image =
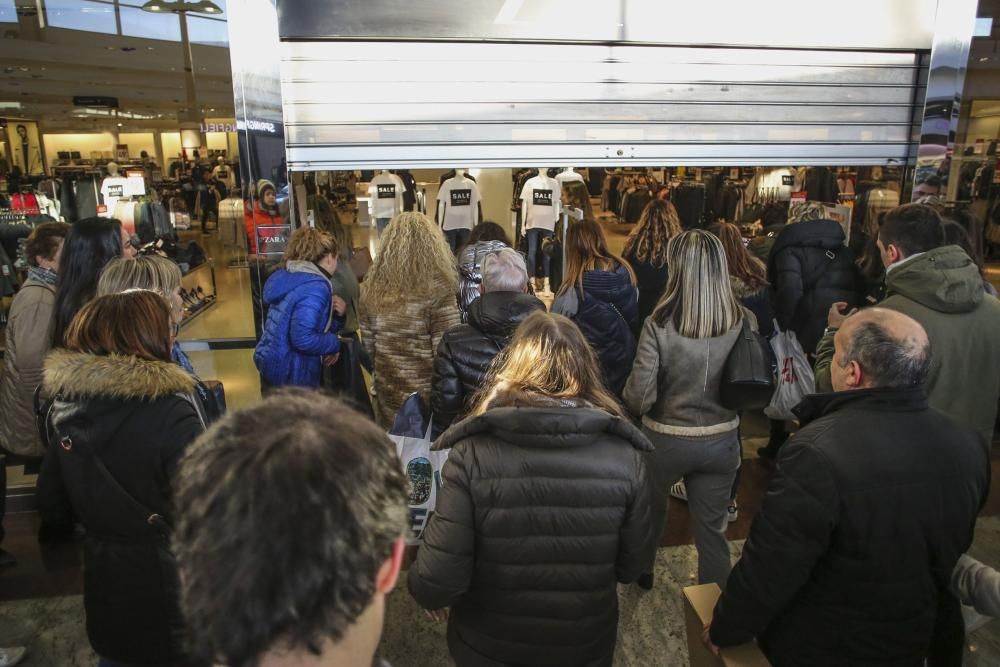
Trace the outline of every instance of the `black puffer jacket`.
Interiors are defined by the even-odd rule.
[[[448,631],[449,648],[456,663],[465,667],[515,665],[522,667],[611,666],[618,619],[617,583],[634,581],[648,564],[655,546],[650,517],[650,499],[645,458],[653,446],[630,422],[591,407],[557,407],[498,407],[451,427],[434,446],[453,449],[445,465],[435,513],[423,535],[423,545],[409,574],[409,589],[418,603],[428,609],[451,607]],[[516,402],[500,398],[501,405]]]
[[[84,549],[84,599],[88,637],[96,654],[119,663],[170,666],[187,663],[181,656],[182,624],[179,607],[176,569],[166,533],[171,522],[171,484],[175,469],[188,444],[204,430],[190,394],[194,388],[194,379],[178,365],[119,356],[97,356],[59,350],[48,355],[43,378],[47,393],[55,398],[47,419],[48,448],[37,487],[42,521],[61,523],[74,514],[88,531]],[[165,518],[164,530],[152,526],[145,520],[153,512]],[[100,469],[99,461],[136,502],[132,502]]]
[[[845,236],[840,224],[831,220],[814,220],[786,226],[777,237],[768,259],[768,279],[774,291],[773,305],[777,321],[782,330],[793,330],[805,353],[813,353],[826,325],[829,308],[834,302],[843,301],[854,307],[858,302],[861,284],[852,253],[844,244]]]
[[[616,395],[620,395],[630,372],[634,359],[640,326],[638,306],[638,291],[631,283],[628,271],[621,265],[613,271],[586,271],[583,277],[583,289],[570,287],[557,297],[552,306],[552,312],[567,316],[577,324],[598,356],[607,388]]]
[[[990,466],[986,446],[979,436],[928,407],[923,388],[880,388],[809,396],[795,410],[804,426],[781,450],[778,470],[738,562],[716,607],[711,634],[716,645],[732,646],[756,636],[775,667],[875,666],[921,667],[934,635],[958,606],[948,589],[953,567],[972,541],[975,520],[988,492]]]
[[[506,346],[518,325],[533,312],[546,310],[543,302],[531,295],[514,292],[489,292],[471,301],[467,309],[468,323],[454,327],[445,333],[438,348],[434,363],[431,398],[435,438],[468,410],[468,401],[480,388],[490,364],[500,351]]]

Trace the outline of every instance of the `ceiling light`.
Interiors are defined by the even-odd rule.
[[[119,122],[117,124],[118,127],[123,127],[123,123]]]
[[[186,2],[183,0],[150,0],[142,6],[142,10],[156,13],[173,12],[187,12],[211,14],[215,15],[222,14],[223,10],[216,4],[208,0],[201,0],[197,2]]]

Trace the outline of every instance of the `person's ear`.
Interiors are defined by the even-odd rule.
[[[903,257],[902,253],[899,248],[893,244],[890,244],[887,248],[887,253],[892,263],[894,264],[900,261]]]
[[[860,388],[864,380],[864,376],[863,371],[857,361],[851,360],[846,370],[845,383],[848,387],[855,388]]]
[[[389,594],[395,586],[400,574],[405,547],[404,538],[400,537],[393,544],[391,555],[382,564],[377,574],[376,581],[376,593]]]

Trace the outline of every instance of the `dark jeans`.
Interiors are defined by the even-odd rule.
[[[553,236],[553,231],[535,228],[526,231],[526,235],[528,248],[527,253],[527,267],[529,276],[536,277],[537,256],[543,239]],[[550,273],[550,257],[542,252],[543,274],[544,277],[549,277]]]
[[[378,236],[381,237],[387,225],[391,222],[391,218],[375,218],[377,233]]]
[[[467,229],[456,229],[452,230],[445,230],[444,233],[447,241],[453,252],[467,243],[471,230]]]

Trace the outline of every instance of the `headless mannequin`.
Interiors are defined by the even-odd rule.
[[[106,212],[99,214],[103,217],[113,217],[115,213],[114,208],[118,200],[129,196],[126,179],[120,174],[118,165],[114,162],[109,162],[106,167],[108,175],[102,182],[100,190],[104,204],[107,208]]]
[[[556,176],[556,179],[563,183],[572,182],[585,182],[583,176],[575,171],[572,167],[566,167],[561,173]]]
[[[440,226],[443,225],[443,222],[447,208],[447,204],[445,202],[439,201],[436,208],[434,221]],[[481,202],[479,202],[477,211],[476,224],[482,222],[483,216]],[[461,179],[465,177],[465,169],[456,168],[454,179]]]
[[[537,253],[541,251],[541,239],[537,239],[534,254],[532,250],[532,239],[529,239],[528,266],[529,276],[536,276],[536,293],[551,294],[549,282],[549,263],[548,259],[543,259],[543,273],[540,283],[535,273],[534,261]],[[529,230],[527,227],[528,211],[527,199],[521,199],[521,220],[526,222],[522,223],[521,234],[527,238]],[[539,167],[538,174],[535,178],[544,178],[555,184],[557,191],[559,188],[559,180],[548,178],[549,167]],[[558,226],[559,203],[559,197],[554,194],[552,202],[556,216],[554,226]],[[532,179],[527,182],[530,183]]]

